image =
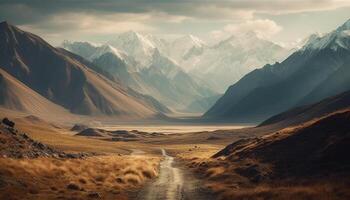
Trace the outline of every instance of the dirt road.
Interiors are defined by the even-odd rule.
[[[164,158],[160,165],[160,170],[159,177],[155,181],[148,184],[138,195],[136,199],[141,200],[192,200],[194,199],[199,200],[214,199],[207,194],[200,186],[200,182],[191,174],[180,167],[178,165],[174,160],[174,158],[168,155],[164,149],[162,149],[162,154]]]

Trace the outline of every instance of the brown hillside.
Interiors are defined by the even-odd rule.
[[[89,115],[99,115],[104,114],[122,117],[153,117],[159,113],[153,106],[129,93],[122,86],[107,79],[91,69],[88,62],[83,63],[68,54],[62,53],[60,50],[53,47],[36,35],[23,31],[5,22],[0,23],[0,58],[0,65],[2,69],[36,92],[53,102],[60,105],[74,113]],[[7,104],[15,105],[19,102],[7,102]],[[13,97],[8,99],[8,101],[14,101]]]

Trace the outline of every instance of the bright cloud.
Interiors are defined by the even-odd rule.
[[[282,27],[278,25],[273,21],[268,19],[259,19],[255,20],[248,20],[240,23],[234,24],[229,24],[224,27],[223,30],[215,30],[211,32],[212,36],[216,39],[220,39],[231,36],[232,35],[243,34],[248,32],[252,32],[256,33],[259,37],[264,38],[270,38],[282,30]]]

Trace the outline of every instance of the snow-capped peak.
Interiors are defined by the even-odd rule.
[[[244,33],[239,37],[247,39],[263,39],[261,38],[260,38],[258,34],[256,32],[252,31],[249,31]]]
[[[201,46],[205,45],[205,42],[200,39],[199,38],[194,36],[190,34],[188,35],[186,35],[176,39],[173,42],[173,44],[185,46],[189,46],[193,47],[193,46],[197,47],[201,47]]]
[[[124,60],[126,56],[126,53],[113,47],[109,45],[103,45],[99,47],[98,47],[94,54],[92,55],[90,59],[93,60],[97,58],[106,53],[112,53],[118,57],[119,59]]]
[[[126,53],[111,46],[107,44],[102,45],[98,45],[93,43],[87,42],[71,42],[67,40],[66,40],[62,42],[62,47],[89,60],[92,61],[97,58],[106,53],[112,53],[118,57],[122,60],[123,60],[127,57]]]
[[[239,34],[235,34],[228,37],[227,38],[220,41],[219,41],[218,45],[219,43],[234,42],[241,41],[245,41],[250,40],[248,41],[254,40],[258,40],[260,39],[256,33],[252,31],[248,32],[246,32]]]
[[[322,36],[320,33],[314,33],[310,35],[304,40],[306,40],[304,46],[307,46],[312,45],[316,43],[317,43],[318,39],[319,41]]]
[[[116,38],[106,43],[127,53],[130,56],[134,57],[141,65],[141,66],[145,66],[149,65],[150,62],[155,48],[156,48],[154,44],[143,35],[134,31],[130,31],[117,35],[117,37]]]
[[[181,71],[181,69],[175,61],[163,54],[157,49],[155,49],[155,50],[152,57],[152,63],[150,67],[151,70],[156,70],[156,71],[161,73],[169,78],[170,78],[174,77],[177,73]]]
[[[277,44],[259,37],[255,32],[245,32],[247,33],[233,35],[219,42],[212,47],[215,49],[220,49],[226,51],[238,51],[236,50],[243,51],[251,51],[251,49],[260,49],[273,47],[278,48],[283,48],[281,46]]]
[[[328,47],[334,50],[336,50],[340,47],[346,49],[350,49],[350,20],[349,20],[344,23],[344,24],[340,26],[335,30],[329,33],[323,35],[319,34],[315,34],[311,35],[306,43],[302,49],[302,50],[309,49],[314,49],[320,50],[325,48]]]
[[[148,46],[152,48],[155,48],[151,41],[149,41],[146,37],[139,33],[134,31],[127,31],[129,32],[125,32],[117,36],[120,40],[127,42],[137,42],[141,45]]]
[[[190,38],[188,39],[194,43],[192,44],[196,44],[194,45],[198,47],[205,45],[205,42],[200,39],[199,38],[194,36],[190,34],[191,35],[187,35],[188,38]]]
[[[66,40],[64,40],[61,46],[67,50],[79,55],[89,60],[91,60],[91,56],[97,51],[98,47],[98,45],[88,42],[73,42]]]
[[[350,19],[348,20],[344,23],[344,24],[337,28],[337,31],[340,32],[350,30]]]
[[[192,35],[185,35],[175,39],[171,44],[169,51],[169,56],[179,62],[181,62],[184,58],[185,55],[193,48],[202,48],[207,45],[200,39]]]

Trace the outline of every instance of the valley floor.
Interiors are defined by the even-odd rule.
[[[16,123],[16,137],[24,133],[35,141],[64,152],[76,154],[82,152],[91,154],[91,156],[76,159],[58,158],[47,156],[35,158],[24,158],[18,153],[19,157],[0,157],[0,189],[1,193],[0,199],[83,199],[90,198],[113,199],[152,199],[155,194],[164,195],[156,197],[162,200],[165,194],[168,199],[178,199],[187,195],[186,199],[194,195],[199,196],[206,195],[201,199],[210,194],[202,193],[202,185],[184,165],[178,162],[176,156],[179,152],[197,150],[216,152],[230,142],[229,135],[222,134],[222,138],[212,138],[212,133],[207,131],[195,133],[187,133],[190,127],[176,126],[159,127],[159,131],[163,130],[178,131],[182,129],[184,133],[171,133],[150,135],[146,132],[140,131],[136,140],[114,141],[107,137],[76,136],[79,131],[73,131],[68,127],[49,122],[35,116],[13,115],[9,118]],[[12,144],[10,151],[16,151],[22,144]],[[9,134],[5,126],[1,125],[4,130],[0,134],[4,135]],[[108,130],[117,130],[110,127],[99,127]],[[159,188],[171,188],[161,192]],[[201,126],[195,130],[203,130]],[[155,189],[159,192],[154,193]]]
[[[233,126],[216,127],[231,130],[220,130],[214,131],[215,126],[203,126],[201,131],[197,125],[197,132],[188,132],[193,127],[175,126],[167,126],[159,127],[147,125],[129,126],[126,132],[114,131],[126,128],[126,125],[110,126],[96,126],[96,128],[85,129],[85,136],[77,136],[82,132],[78,130],[71,130],[71,126],[63,126],[32,116],[11,116],[19,133],[24,133],[35,140],[60,151],[75,154],[84,152],[91,156],[80,158],[58,158],[47,156],[35,158],[18,158],[4,157],[0,158],[0,199],[91,199],[95,198],[106,199],[133,199],[138,200],[161,199],[173,200],[180,199],[295,199],[348,199],[350,193],[346,187],[350,184],[347,180],[323,179],[305,180],[297,179],[293,180],[267,181],[255,182],[250,177],[255,171],[257,161],[250,159],[232,163],[220,158],[212,158],[212,156],[234,141],[262,136],[275,131],[276,127],[248,128],[233,129]],[[259,165],[259,170],[268,173],[271,168],[267,165]],[[136,127],[146,128],[149,132],[143,131],[146,129],[132,130]]]

